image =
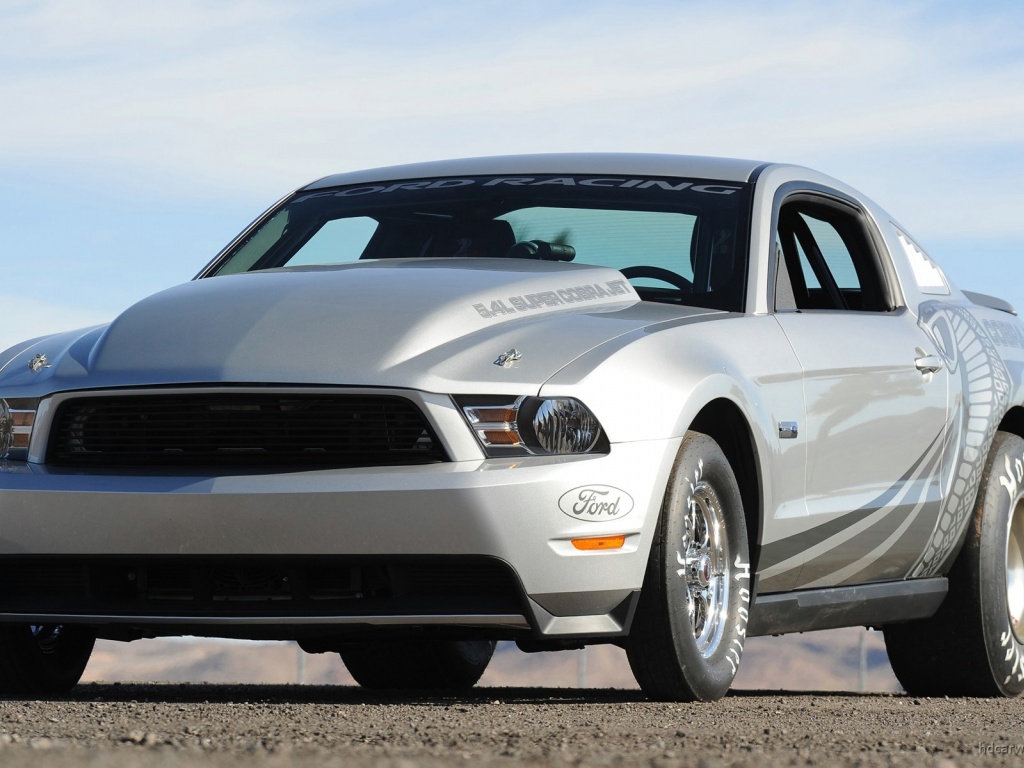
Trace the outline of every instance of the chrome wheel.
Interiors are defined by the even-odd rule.
[[[1006,580],[1007,606],[1011,628],[1018,641],[1024,643],[1024,629],[1021,624],[1024,613],[1024,498],[1018,498],[1009,515],[1006,557]]]
[[[689,499],[689,507],[685,517],[681,549],[675,553],[679,567],[677,574],[685,580],[687,609],[698,651],[705,657],[712,655],[720,643],[724,626],[725,609],[728,601],[728,554],[722,531],[722,507],[714,489],[702,479],[694,486]]]
[[[629,664],[644,693],[652,699],[678,701],[714,701],[724,696],[733,682],[742,659],[748,617],[750,566],[747,556],[747,530],[740,489],[733,469],[717,441],[704,433],[689,431],[683,439],[664,495],[658,529],[650,551],[644,583],[626,646]]]

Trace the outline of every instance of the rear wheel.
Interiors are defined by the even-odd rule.
[[[653,699],[684,701],[713,700],[723,697],[734,679],[742,655],[748,616],[750,571],[745,521],[739,487],[732,469],[717,443],[707,435],[690,431],[685,437],[667,488],[656,537],[653,543],[640,601],[627,643],[627,654],[633,673],[644,692]]]
[[[999,431],[994,439],[981,481],[977,502],[962,550],[949,574],[949,593],[936,615],[926,620],[886,626],[884,630],[886,646],[895,675],[909,694],[929,696],[1018,696],[1024,689],[1024,472],[1024,439]]]
[[[67,692],[78,683],[88,663],[96,637],[86,628],[74,625],[21,625],[0,625],[0,694],[59,694]]]
[[[363,687],[385,689],[466,689],[474,686],[483,674],[494,652],[495,641],[400,641],[350,644],[339,653],[351,676]]]

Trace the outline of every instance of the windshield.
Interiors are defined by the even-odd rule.
[[[250,233],[213,264],[203,277],[272,269],[307,269],[374,259],[465,258],[531,259],[604,266],[622,271],[643,299],[739,311],[742,307],[746,269],[746,223],[750,196],[749,185],[705,180],[612,178],[585,176],[443,178],[345,187],[299,192],[267,215]]]

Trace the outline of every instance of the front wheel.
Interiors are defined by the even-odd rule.
[[[5,625],[0,625],[0,694],[30,694],[48,695],[65,693],[77,685],[88,663],[96,638],[87,628],[74,625]]]
[[[1024,692],[1024,479],[1024,440],[1015,435],[998,431],[993,442],[981,480],[977,502],[965,541],[949,574],[949,594],[933,618],[884,627],[885,642],[894,673],[908,694],[930,696],[1017,696]]]
[[[495,642],[487,640],[467,641],[399,641],[367,643],[353,643],[340,650],[341,658],[353,678],[363,687],[381,689],[468,689],[475,685],[483,674],[494,652]]]
[[[641,689],[652,699],[690,701],[719,699],[726,694],[736,674],[743,653],[750,596],[750,570],[745,519],[740,491],[734,472],[718,444],[704,433],[688,432],[682,444],[664,498],[659,525],[653,544],[638,607],[627,643],[627,657]]]

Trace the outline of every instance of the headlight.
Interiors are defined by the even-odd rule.
[[[541,449],[548,454],[572,454],[589,452],[596,444],[602,433],[596,418],[583,404],[573,398],[541,399],[532,418],[532,433]]]
[[[565,455],[608,452],[608,442],[596,417],[586,406],[574,398],[502,397],[479,397],[464,396],[455,398],[489,457],[519,455]]]
[[[38,405],[38,400],[32,399],[0,399],[0,459],[10,459],[23,461],[27,458],[29,443]]]

